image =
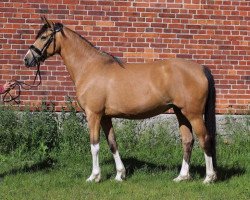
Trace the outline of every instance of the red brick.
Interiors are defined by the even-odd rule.
[[[249,20],[249,4],[244,1],[217,1],[209,2],[197,0],[187,0],[184,5],[182,0],[162,1],[153,0],[132,2],[128,1],[58,0],[27,0],[11,2],[0,3],[0,76],[3,81],[14,78],[32,82],[33,70],[29,71],[23,65],[22,59],[27,51],[27,47],[34,42],[35,35],[41,26],[40,13],[48,13],[49,18],[63,23],[79,33],[101,48],[121,57],[124,61],[133,62],[147,62],[156,59],[164,59],[178,57],[193,59],[199,63],[209,65],[214,75],[217,88],[217,112],[227,112],[229,108],[234,112],[242,113],[250,102],[241,98],[249,99],[249,79],[250,53],[248,32]],[[23,99],[25,103],[36,104],[46,95],[48,99],[55,101],[57,110],[62,105],[67,95],[75,96],[73,84],[59,56],[51,58],[41,66],[43,73],[43,86],[29,92],[24,93]],[[48,94],[43,93],[48,88]],[[39,97],[33,97],[35,93]],[[15,75],[10,74],[15,71]],[[57,91],[57,93],[50,92]]]
[[[114,22],[108,21],[97,21],[96,24],[98,26],[108,26],[109,27],[114,26]]]

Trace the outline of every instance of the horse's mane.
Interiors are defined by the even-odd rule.
[[[77,35],[86,43],[95,49],[100,53],[103,55],[108,57],[109,59],[107,63],[111,63],[114,62],[118,63],[119,66],[124,67],[124,65],[123,61],[119,58],[109,53],[99,49],[99,48],[94,45],[89,41],[78,33],[70,29],[68,29]]]
[[[94,45],[89,41],[85,38],[79,34],[77,32],[73,31],[75,33],[88,44],[92,47],[94,48],[103,55],[108,56],[110,58],[109,63],[115,62],[118,63],[122,68],[124,65],[123,61],[119,58],[105,51],[101,50],[97,47]]]
[[[109,53],[101,50],[95,46],[89,41],[85,38],[76,32],[70,29],[69,30],[76,34],[83,40],[92,47],[94,48],[103,55],[107,56],[109,59],[107,63],[111,63],[114,62],[118,63],[122,68],[124,65],[123,61],[117,57],[112,55],[112,54]],[[36,37],[37,40],[49,27],[48,24],[44,24],[40,30],[39,31]]]

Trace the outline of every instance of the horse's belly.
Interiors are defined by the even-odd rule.
[[[115,107],[111,107],[106,109],[104,114],[113,117],[121,118],[136,119],[143,119],[151,117],[164,113],[173,106],[172,105],[171,103],[164,103],[166,104],[161,104],[148,106],[144,106],[139,104],[137,106],[133,106],[125,105],[118,107],[120,108]]]
[[[164,85],[166,85],[166,77],[162,72],[162,68],[158,67],[159,68],[155,67],[153,72],[152,68],[145,69],[143,74],[137,75],[139,74],[135,72],[128,75],[131,75],[127,77],[131,78],[128,80],[123,77],[115,81],[110,83],[109,88],[109,93],[106,97],[105,108],[105,114],[110,116],[128,118],[146,118],[150,117],[166,112],[170,108],[169,103],[171,103],[171,99],[168,93],[168,88]],[[159,75],[157,77],[155,73]]]

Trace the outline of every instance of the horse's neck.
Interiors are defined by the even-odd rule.
[[[85,75],[90,71],[91,71],[90,68],[93,68],[93,64],[89,64],[95,62],[95,58],[100,58],[101,56],[97,49],[96,49],[74,32],[66,28],[65,29],[65,37],[62,38],[60,42],[61,44],[61,50],[60,54],[69,72],[71,77],[74,82],[77,82],[77,77],[81,77]],[[98,65],[94,65],[95,68]]]

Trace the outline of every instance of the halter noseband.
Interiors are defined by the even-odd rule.
[[[55,35],[57,32],[61,32],[63,28],[63,24],[59,23],[56,23],[53,28],[53,32],[51,34],[49,38],[41,50],[39,49],[33,45],[32,44],[29,48],[31,51],[35,64],[38,66],[40,65],[40,62],[42,62],[47,58],[45,54],[45,52],[49,46],[52,42],[53,40],[55,41]],[[34,52],[39,56],[35,56],[33,52]],[[55,42],[54,43],[54,52],[55,50]]]

